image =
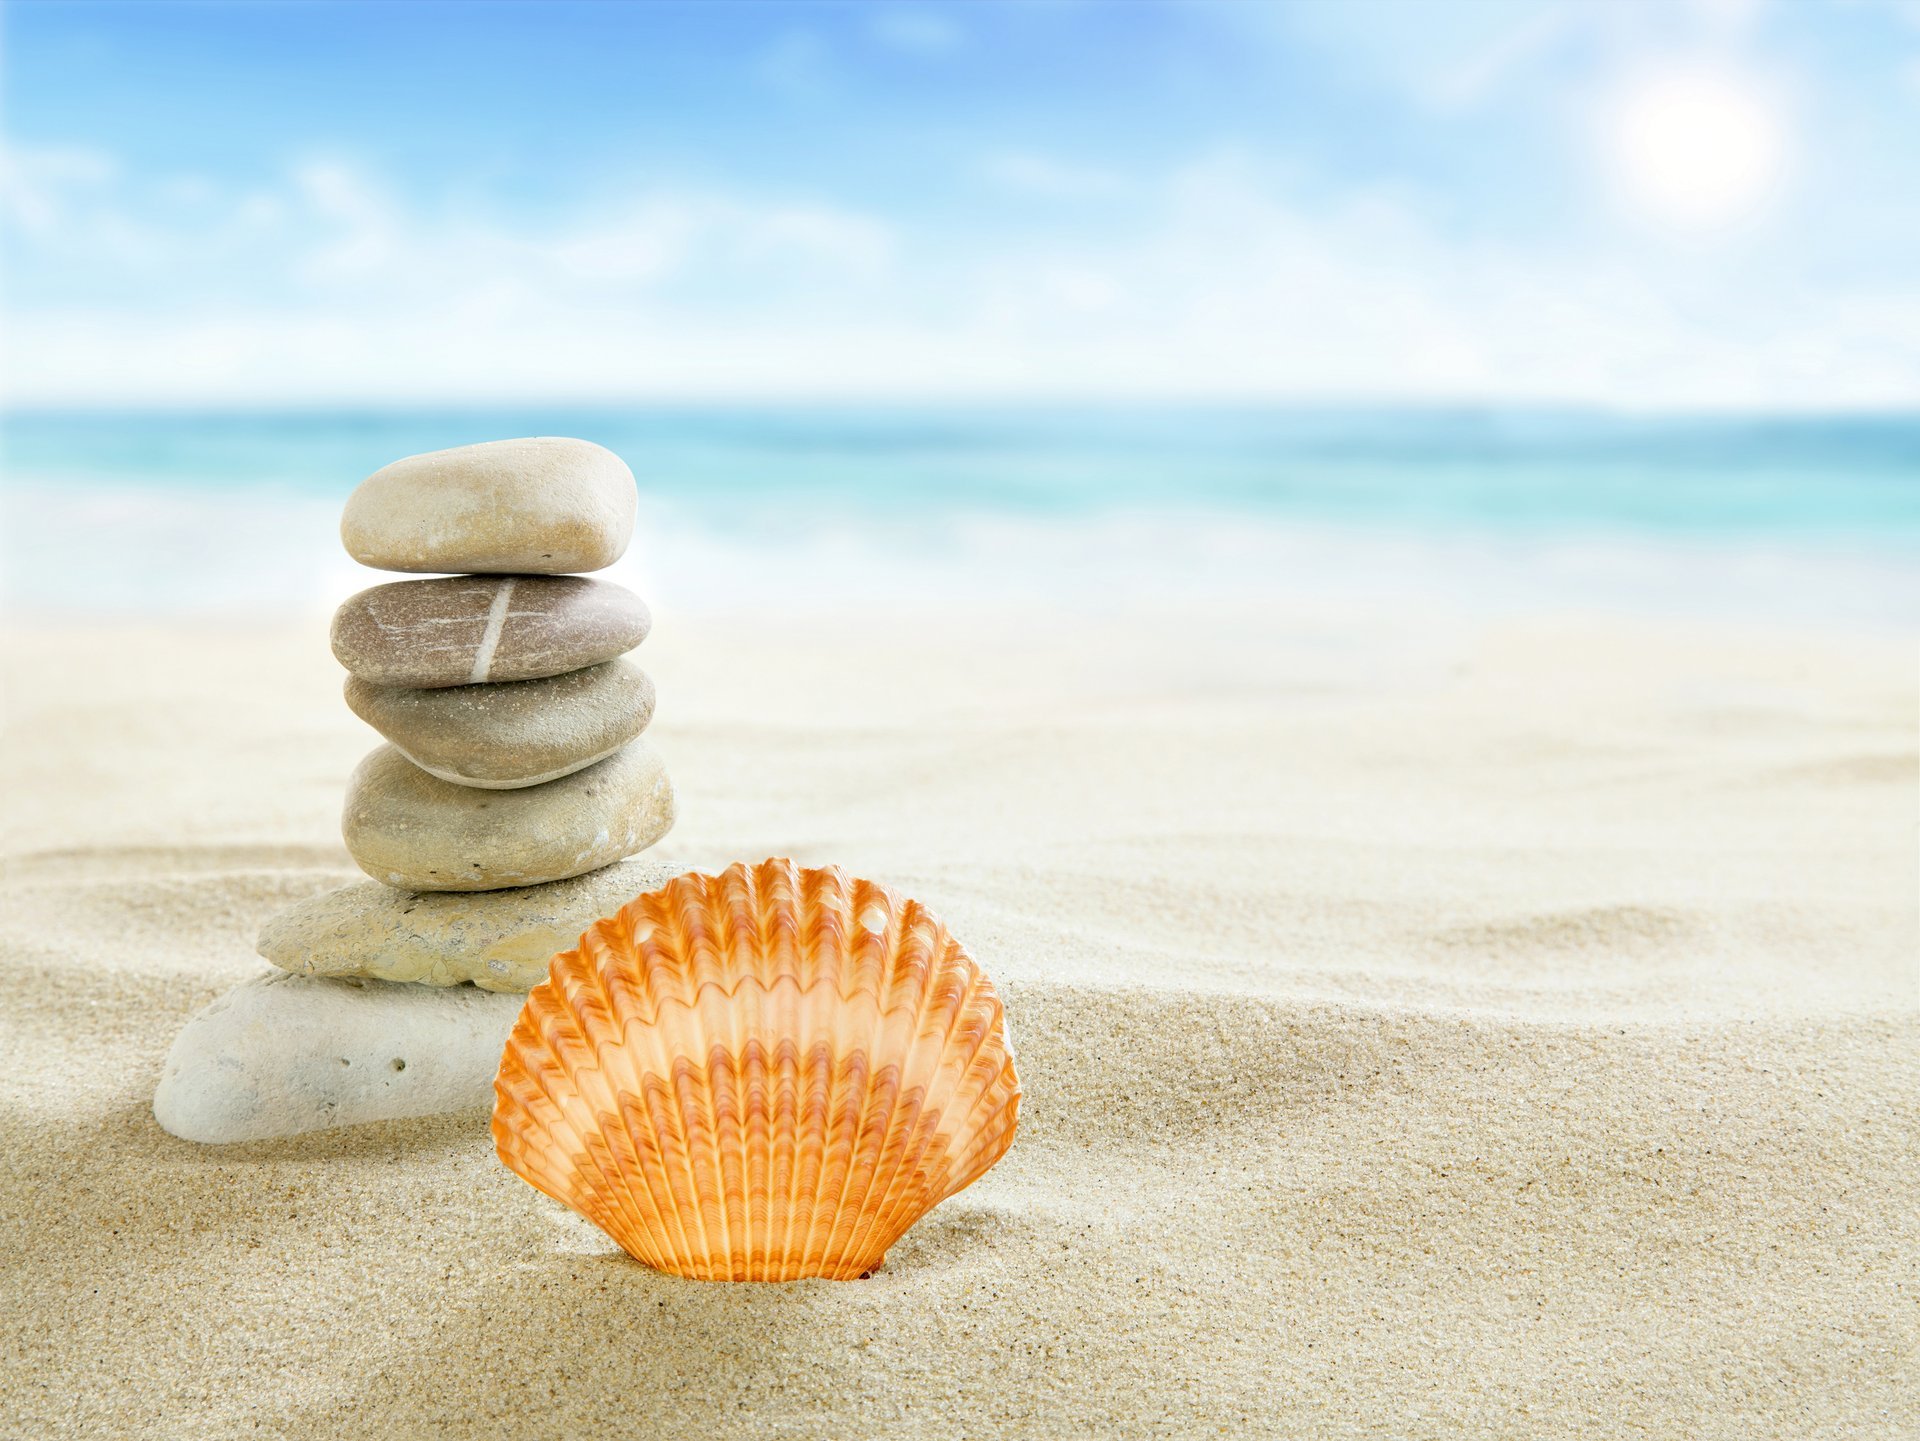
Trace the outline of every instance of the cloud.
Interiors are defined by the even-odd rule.
[[[606,192],[571,212],[515,217],[419,206],[371,172],[339,157],[309,157],[267,184],[237,189],[194,175],[135,180],[103,158],[65,168],[15,156],[6,174],[31,180],[5,190],[20,274],[39,282],[30,300],[72,293],[96,301],[116,296],[119,271],[165,273],[169,304],[338,305],[355,297],[384,306],[510,278],[546,294],[623,292],[689,280],[748,282],[790,272],[807,275],[885,267],[891,254],[892,231],[875,217],[805,198],[747,197],[716,189],[648,187]],[[42,182],[47,174],[73,177],[65,191]],[[126,297],[130,308],[156,297],[146,289]]]
[[[642,385],[675,390],[712,384],[721,374],[683,376],[671,358],[677,348],[707,349],[701,334],[758,336],[751,314],[761,308],[799,330],[828,325],[833,309],[886,288],[896,236],[882,219],[814,199],[658,187],[607,195],[571,214],[508,218],[418,207],[368,172],[336,157],[302,161],[269,186],[233,190],[194,176],[132,182],[109,164],[56,166],[36,158],[7,172],[35,180],[6,191],[17,271],[5,392],[16,401],[461,397],[586,388],[599,395]],[[50,173],[87,185],[84,207],[46,189]],[[773,337],[757,339],[798,371],[813,365],[794,348]]]
[[[355,284],[374,279],[394,264],[405,243],[394,200],[376,190],[364,176],[340,162],[316,161],[301,166],[292,175],[292,188],[323,237],[321,243],[306,251],[295,268],[297,277],[314,285]],[[277,210],[256,196],[254,214],[270,219]]]
[[[239,403],[727,397],[1261,397],[1295,400],[1545,400],[1656,407],[1897,404],[1920,396],[1920,290],[1831,276],[1821,285],[1762,251],[1675,256],[1598,235],[1557,250],[1478,243],[1436,230],[1409,199],[1363,192],[1307,205],[1256,157],[1227,150],[1159,174],[1116,178],[1095,223],[1063,225],[1016,208],[983,211],[964,225],[914,225],[821,196],[618,185],[566,212],[478,213],[406,194],[343,157],[309,159],[269,183],[233,189],[190,177],[135,178],[103,156],[8,166],[33,178],[22,207],[9,180],[14,280],[6,391],[20,403]]]
[[[830,49],[821,37],[809,31],[791,31],[781,36],[760,54],[754,66],[758,75],[770,88],[792,99],[812,101],[831,93],[834,87],[833,61]]]
[[[1539,10],[1518,20],[1508,30],[1489,39],[1480,48],[1454,60],[1451,64],[1420,77],[1418,88],[1429,102],[1444,109],[1469,108],[1489,96],[1513,73],[1534,64],[1575,33],[1580,17],[1578,11],[1565,4]]]
[[[965,46],[965,34],[956,22],[946,15],[926,9],[898,8],[881,10],[873,17],[869,28],[873,38],[888,49],[919,57],[942,57]]]
[[[76,204],[115,179],[118,167],[111,156],[86,146],[0,146],[0,214],[29,235],[43,235],[60,227]]]
[[[1282,55],[1315,55],[1352,80],[1384,88],[1430,109],[1451,110],[1475,106],[1541,70],[1541,61],[1569,52],[1573,34],[1642,23],[1632,12],[1650,7],[1596,4],[1583,0],[1480,0],[1471,4],[1409,4],[1391,7],[1391,23],[1382,23],[1383,7],[1340,0],[1288,0],[1284,3],[1249,3],[1245,0],[1194,0],[1203,14],[1247,43]]]
[[[1032,152],[1007,152],[986,158],[980,171],[988,181],[1003,189],[1034,197],[1063,200],[1100,199],[1122,194],[1129,188],[1126,180],[1115,172],[1098,167],[1075,165]]]

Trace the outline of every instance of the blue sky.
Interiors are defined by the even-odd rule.
[[[1629,407],[1887,407],[1920,402],[1920,5],[1902,0],[1487,0],[1483,3],[1031,0],[959,4],[14,4],[5,9],[6,386],[18,403],[212,405],[529,398],[1098,397],[1569,401]]]

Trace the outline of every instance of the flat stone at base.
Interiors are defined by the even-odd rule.
[[[193,1142],[224,1143],[282,1137],[320,1129],[490,1106],[493,1076],[524,998],[469,988],[439,989],[374,981],[303,977],[277,972],[243,983],[189,1019],[167,1055],[153,1105],[155,1119],[171,1134]]]
[[[352,975],[446,987],[468,981],[490,990],[524,992],[545,979],[552,955],[573,948],[588,926],[639,896],[661,887],[688,868],[664,860],[639,856],[571,879],[531,887],[479,892],[429,892],[397,890],[375,881],[360,882],[302,901],[268,920],[256,943],[261,956],[285,970],[305,975]]]

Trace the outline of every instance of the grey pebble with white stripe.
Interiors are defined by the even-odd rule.
[[[378,585],[350,597],[335,614],[331,638],[335,656],[350,673],[374,685],[431,688],[536,679],[561,674],[609,660],[642,643],[651,627],[650,611],[636,595],[617,584],[574,576],[457,576]]]

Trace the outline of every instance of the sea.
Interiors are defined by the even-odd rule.
[[[1458,408],[818,406],[528,407],[260,412],[16,412],[0,418],[1,596],[9,614],[200,614],[250,618],[320,609],[381,576],[357,568],[337,547],[338,508],[361,478],[395,457],[503,436],[566,433],[607,445],[633,467],[642,498],[634,548],[615,574],[664,605],[717,610],[837,604],[1111,607],[1238,597],[1304,603],[1622,610],[1903,628],[1920,622],[1920,413],[1841,416],[1645,416],[1569,410]]]

